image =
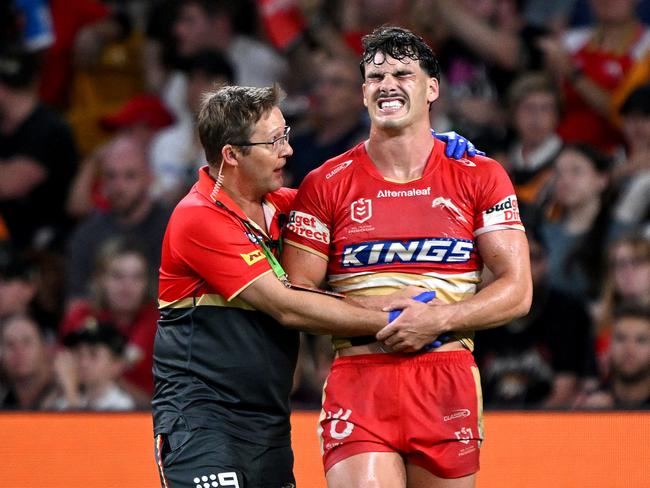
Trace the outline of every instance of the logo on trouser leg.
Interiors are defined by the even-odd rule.
[[[455,435],[459,441],[465,444],[468,444],[472,438],[472,432],[471,428],[463,427],[460,430],[455,432]]]
[[[210,488],[227,487],[240,488],[240,486],[236,472],[225,472],[221,473],[196,476],[192,479],[195,484],[195,488]]]
[[[330,425],[330,434],[332,438],[337,439],[343,439],[351,435],[354,428],[354,424],[348,421],[348,420],[352,412],[349,408],[344,412],[342,408],[335,413],[333,413],[330,411],[327,412],[327,419],[334,419]],[[342,431],[338,431],[338,426],[339,422],[344,422],[345,426]]]

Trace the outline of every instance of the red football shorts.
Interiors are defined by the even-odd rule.
[[[324,399],[319,428],[324,465],[326,472],[336,463],[353,455],[366,452],[398,452],[409,463],[417,465],[442,478],[457,478],[477,472],[479,468],[479,448],[483,437],[482,420],[482,398],[478,369],[470,352],[466,350],[444,352],[433,352],[417,355],[374,354],[339,357],[334,362],[324,389]]]

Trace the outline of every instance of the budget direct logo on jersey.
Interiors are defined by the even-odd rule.
[[[369,220],[372,216],[372,200],[362,198],[355,201],[351,204],[351,219],[358,223],[363,223]]]
[[[483,212],[483,216],[484,226],[504,224],[519,223],[520,221],[520,214],[517,199],[515,195],[509,195],[494,205]]]
[[[286,228],[300,236],[326,244],[330,244],[330,233],[328,227],[314,216],[300,211],[291,211]]]

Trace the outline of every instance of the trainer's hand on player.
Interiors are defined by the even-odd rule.
[[[429,346],[441,335],[448,331],[447,307],[441,300],[432,300],[429,304],[411,299],[397,299],[383,311],[392,311],[401,310],[399,316],[376,334],[376,339],[382,343],[388,349],[394,352],[410,353],[419,351]]]
[[[453,131],[441,133],[438,133],[432,130],[432,135],[437,139],[445,143],[446,143],[445,154],[448,157],[459,159],[466,157],[472,157],[478,154],[479,155],[485,156],[485,152],[478,150],[471,141]]]

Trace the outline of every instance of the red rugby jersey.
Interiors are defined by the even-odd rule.
[[[481,156],[457,160],[445,157],[443,144],[436,141],[422,177],[406,183],[387,180],[378,171],[367,154],[364,143],[327,162],[307,176],[300,188],[285,230],[286,243],[319,255],[328,261],[328,283],[335,291],[356,294],[383,294],[405,285],[419,285],[436,291],[438,297],[447,302],[455,302],[473,295],[480,280],[482,261],[476,249],[476,235],[505,228],[523,230],[513,187],[503,167],[497,161]]]

